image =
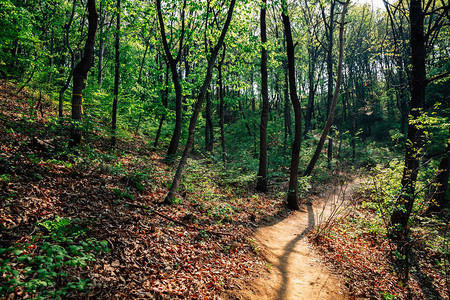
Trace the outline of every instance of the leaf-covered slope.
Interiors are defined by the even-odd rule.
[[[36,110],[37,98],[30,90],[17,95],[13,90],[18,88],[6,82],[0,82],[0,209],[1,231],[0,237],[2,282],[1,296],[69,297],[122,298],[126,297],[149,298],[191,298],[207,299],[236,288],[236,280],[254,276],[264,265],[250,236],[255,223],[268,221],[285,212],[280,198],[250,193],[246,182],[228,178],[204,160],[191,160],[174,206],[158,206],[165,195],[173,172],[172,166],[164,163],[158,151],[151,151],[150,142],[138,137],[118,141],[116,150],[109,149],[105,132],[89,133],[83,147],[72,152],[66,148],[68,128],[51,119],[56,107],[43,97],[41,109]]]

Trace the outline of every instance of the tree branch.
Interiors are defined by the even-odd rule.
[[[446,77],[450,75],[450,71],[446,71],[448,72],[445,72],[441,74],[437,75],[427,79],[425,84],[427,85],[432,82],[436,80],[438,80],[442,78]]]

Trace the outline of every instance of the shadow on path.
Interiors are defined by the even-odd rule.
[[[279,265],[278,267],[282,275],[282,285],[278,292],[278,296],[277,299],[285,299],[288,287],[288,259],[290,255],[293,251],[296,245],[310,230],[314,228],[315,224],[315,220],[313,207],[310,205],[307,206],[308,214],[308,225],[296,238],[289,242],[283,250],[284,251],[283,255],[279,259]]]

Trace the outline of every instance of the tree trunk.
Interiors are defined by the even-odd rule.
[[[213,125],[211,113],[211,101],[210,92],[208,89],[205,96],[206,98],[206,105],[205,112],[206,116],[205,131],[205,151],[210,152],[214,151],[213,150],[214,137],[213,134]]]
[[[335,89],[329,112],[328,113],[328,117],[320,139],[314,154],[303,176],[309,176],[314,168],[322,150],[329,131],[332,125],[336,106],[339,94],[340,85],[342,78],[342,72],[344,44],[344,35],[345,17],[347,10],[348,5],[350,0],[347,0],[344,5],[341,17],[339,36],[339,49],[338,74]]]
[[[218,79],[220,104],[219,105],[219,123],[221,134],[222,161],[225,168],[226,160],[226,142],[225,138],[224,119],[225,112],[224,105],[224,96],[222,68],[225,57],[226,49],[226,44],[224,44],[222,56],[220,61],[218,65]]]
[[[117,117],[117,109],[119,93],[119,89],[120,67],[120,8],[121,0],[117,0],[116,10],[117,16],[116,22],[115,43],[115,66],[114,89],[114,96],[112,108],[112,134],[111,143],[114,148],[116,141]]]
[[[450,170],[450,137],[449,137],[446,148],[442,156],[439,166],[439,172],[437,176],[436,181],[437,186],[433,197],[431,201],[427,210],[428,213],[443,213],[446,208],[450,208],[450,196],[448,190],[448,185]]]
[[[167,65],[166,69],[165,78],[165,88],[162,94],[162,102],[165,108],[166,110],[168,106],[168,99],[169,89],[168,85],[169,69]],[[166,117],[166,113],[164,111],[164,113],[161,117],[160,122],[156,135],[154,143],[154,148],[156,148],[158,144],[159,139],[162,128],[162,126],[164,122]]]
[[[267,136],[268,114],[269,107],[268,86],[267,56],[266,41],[267,43],[266,22],[266,8],[267,2],[266,0],[262,0],[260,15],[261,41],[261,87],[262,105],[260,127],[260,145],[259,168],[257,179],[256,191],[267,192],[268,188],[267,175],[268,160],[267,155]]]
[[[211,55],[208,62],[207,72],[204,81],[197,99],[193,113],[190,120],[188,133],[188,137],[184,151],[179,163],[170,188],[168,193],[164,200],[164,204],[171,204],[180,183],[182,173],[194,144],[194,137],[196,124],[202,105],[205,95],[211,81],[213,68],[219,51],[223,44],[226,33],[230,24],[236,0],[231,0],[230,6],[225,23],[217,43],[211,52]]]
[[[179,78],[178,72],[177,65],[180,60],[183,47],[183,42],[185,30],[185,14],[186,0],[183,3],[183,7],[181,16],[182,20],[181,36],[180,38],[178,54],[174,59],[171,53],[167,42],[163,18],[162,17],[161,4],[161,0],[156,1],[157,6],[158,18],[160,30],[161,38],[163,43],[164,51],[168,61],[172,75],[172,79],[174,84],[176,99],[175,107],[176,115],[175,126],[173,134],[166,155],[168,159],[172,159],[175,154],[176,154],[181,135],[182,125],[182,108],[183,102],[182,93],[182,89]]]
[[[93,63],[95,42],[98,22],[98,13],[97,13],[95,0],[87,0],[88,14],[88,34],[82,57],[79,63],[75,66],[73,74],[72,112],[72,119],[76,122],[81,123],[83,111],[82,106],[82,92],[86,84],[87,75]],[[82,135],[81,124],[74,124],[71,131],[71,138],[69,142],[69,147],[73,147],[81,144]]]
[[[65,92],[68,88],[72,79],[73,72],[75,61],[75,56],[69,42],[69,36],[71,24],[72,24],[75,12],[76,4],[76,0],[74,0],[72,4],[72,10],[70,18],[68,23],[65,27],[65,39],[64,41],[65,45],[69,51],[70,55],[70,69],[68,77],[65,83],[61,88],[59,92],[58,118],[59,116],[60,120],[63,116],[63,97]]]
[[[333,92],[332,87],[333,89],[333,44],[334,22],[334,11],[336,3],[335,1],[331,1],[330,14],[330,19],[328,25],[328,32],[327,37],[328,41],[327,56],[327,71],[328,75],[327,104],[327,121],[331,113],[334,115],[334,109],[332,113]],[[331,138],[329,138],[328,141],[327,158],[330,163],[332,155],[333,147],[333,143]],[[328,131],[332,130],[330,128]]]
[[[391,237],[397,244],[400,252],[404,257],[401,268],[400,279],[405,283],[407,282],[409,273],[408,264],[409,245],[408,240],[408,221],[411,213],[415,198],[415,187],[418,175],[420,150],[423,148],[422,131],[419,127],[418,121],[424,104],[425,96],[426,78],[425,59],[426,55],[425,40],[423,29],[423,23],[424,17],[421,5],[421,0],[410,0],[410,37],[412,76],[411,91],[410,114],[410,118],[408,126],[408,134],[405,153],[405,164],[401,181],[402,191],[397,201],[396,208],[393,212],[390,219],[391,231]]]
[[[304,134],[305,138],[308,133],[309,133],[311,129],[312,113],[314,109],[314,104],[315,90],[314,86],[316,61],[316,57],[315,52],[313,55],[313,49],[309,49],[309,59],[308,82],[308,87],[309,91],[307,108],[305,118],[305,127]]]
[[[99,40],[98,61],[98,73],[97,82],[100,87],[103,81],[103,72],[102,74],[103,68],[104,50],[105,48],[104,43],[103,28],[105,20],[105,15],[103,5],[103,0],[100,1],[100,5],[99,36]]]
[[[289,81],[290,98],[294,109],[295,119],[294,141],[292,147],[292,153],[290,169],[290,175],[287,199],[287,204],[290,209],[298,210],[299,206],[297,201],[298,193],[297,187],[298,183],[298,174],[299,156],[301,145],[301,108],[296,89],[295,66],[295,59],[294,46],[292,38],[291,27],[289,17],[287,14],[287,0],[282,0],[282,18],[286,41],[286,49],[288,61]]]

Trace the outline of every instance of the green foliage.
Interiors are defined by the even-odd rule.
[[[311,176],[300,176],[298,179],[298,194],[299,198],[304,198],[308,193],[311,188],[312,187],[310,182],[311,180]]]
[[[371,175],[363,188],[363,189],[369,193],[370,201],[363,202],[363,207],[375,210],[376,214],[381,217],[385,224],[388,224],[390,216],[394,209],[395,205],[397,205],[397,199],[401,190],[401,186],[400,182],[403,168],[403,163],[397,160],[390,161],[388,168],[378,165],[371,171]]]
[[[1,174],[0,177],[0,182],[11,182],[13,178],[13,176],[9,174]]]
[[[34,299],[59,299],[71,291],[80,291],[87,290],[91,284],[88,279],[81,278],[75,279],[67,276],[71,268],[85,268],[89,262],[95,261],[95,255],[102,252],[109,252],[107,241],[99,241],[94,238],[86,238],[87,228],[81,226],[79,220],[72,221],[67,218],[61,218],[56,215],[54,220],[46,220],[36,223],[46,229],[47,235],[40,234],[34,237],[32,242],[26,243],[17,243],[9,247],[0,247],[0,272],[4,283],[0,287],[0,296],[6,296],[19,289],[32,295]]]
[[[125,199],[132,200],[134,199],[134,195],[127,190],[115,189],[113,189],[114,194],[115,194],[119,197]]]

